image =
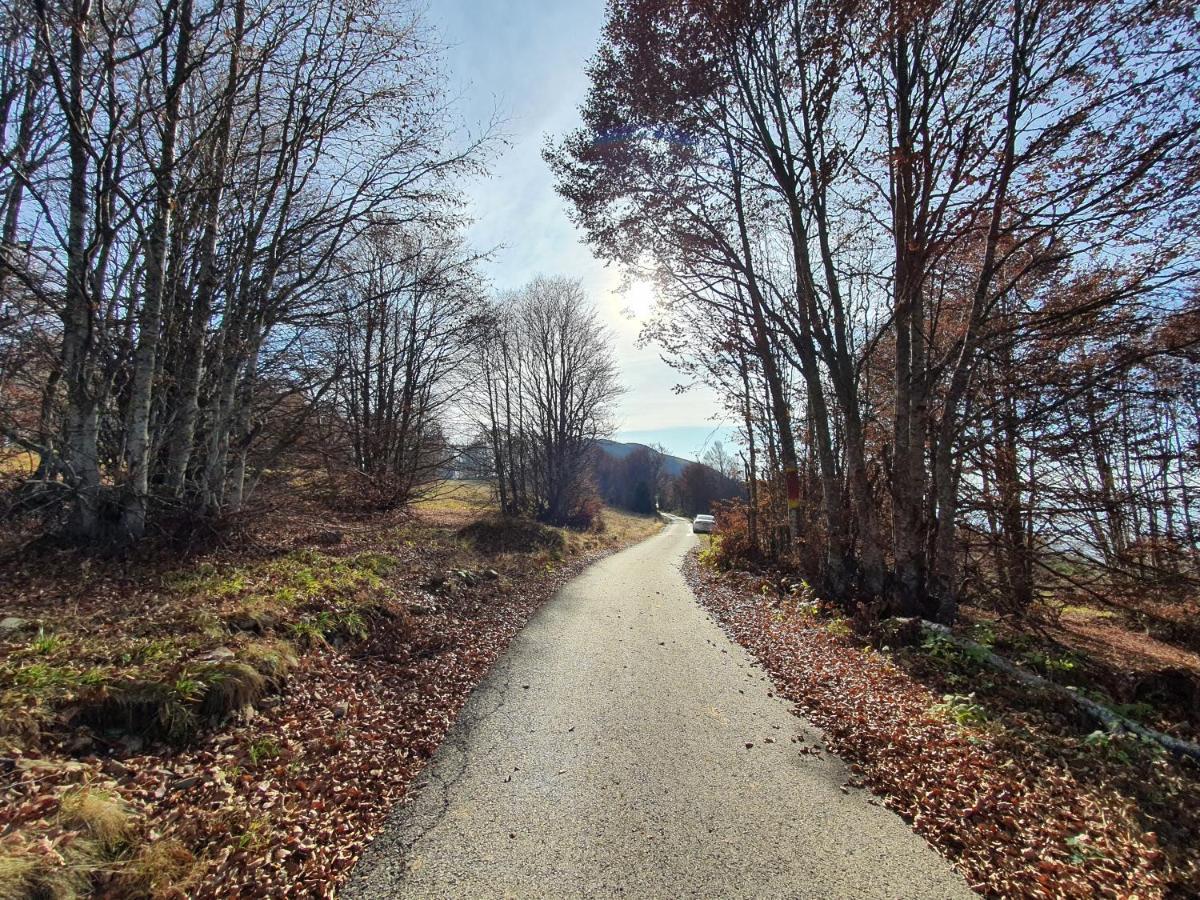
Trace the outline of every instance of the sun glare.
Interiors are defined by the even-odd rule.
[[[630,316],[640,320],[648,318],[653,311],[655,302],[655,292],[654,287],[650,282],[638,280],[632,283],[626,292],[625,301],[625,308]]]

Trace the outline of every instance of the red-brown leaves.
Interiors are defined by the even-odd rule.
[[[858,646],[837,628],[755,591],[751,577],[736,573],[719,575],[700,569],[692,558],[685,571],[702,602],[732,637],[748,648],[770,672],[779,693],[796,703],[800,712],[825,731],[830,747],[851,764],[851,772],[946,856],[981,894],[1000,897],[1159,897],[1188,890],[1195,873],[1173,866],[1158,845],[1158,836],[1141,825],[1134,801],[1110,784],[1083,783],[1055,750],[1056,742],[1040,739],[1034,719],[1022,724],[1031,732],[1016,740],[990,729],[964,726],[932,709],[942,699],[882,654]],[[1047,752],[1014,752],[1013,747],[1034,748],[1045,745]]]

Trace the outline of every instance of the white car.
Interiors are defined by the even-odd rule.
[[[694,517],[692,529],[694,533],[706,533],[711,534],[715,526],[715,520],[714,516],[701,514]]]

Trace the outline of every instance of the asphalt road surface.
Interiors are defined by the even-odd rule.
[[[945,861],[890,811],[868,802],[866,791],[841,789],[849,774],[835,758],[800,753],[792,736],[819,742],[821,733],[791,712],[790,704],[772,696],[763,672],[701,611],[680,572],[680,561],[696,540],[686,521],[676,520],[660,534],[594,565],[570,583],[534,617],[477,690],[410,796],[362,858],[342,896],[354,898],[415,897],[705,897],[908,898],[973,896]]]

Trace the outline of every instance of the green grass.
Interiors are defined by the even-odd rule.
[[[37,636],[31,644],[30,647],[31,652],[38,655],[52,655],[62,644],[61,638],[55,635],[45,633],[44,627],[40,627]]]
[[[301,549],[271,560],[250,562],[221,572],[208,565],[192,572],[182,573],[169,580],[170,587],[177,593],[224,599],[265,599],[285,606],[320,600],[335,599],[382,586],[384,578],[396,568],[396,559],[386,554],[366,552],[344,557],[327,555],[313,549]]]
[[[264,736],[256,739],[249,745],[248,752],[252,764],[257,765],[261,762],[278,758],[281,754],[281,747],[275,739],[269,736]]]
[[[974,692],[966,694],[944,694],[941,701],[931,706],[931,713],[937,717],[955,724],[961,728],[975,728],[988,724],[989,718],[985,709],[976,702]]]

